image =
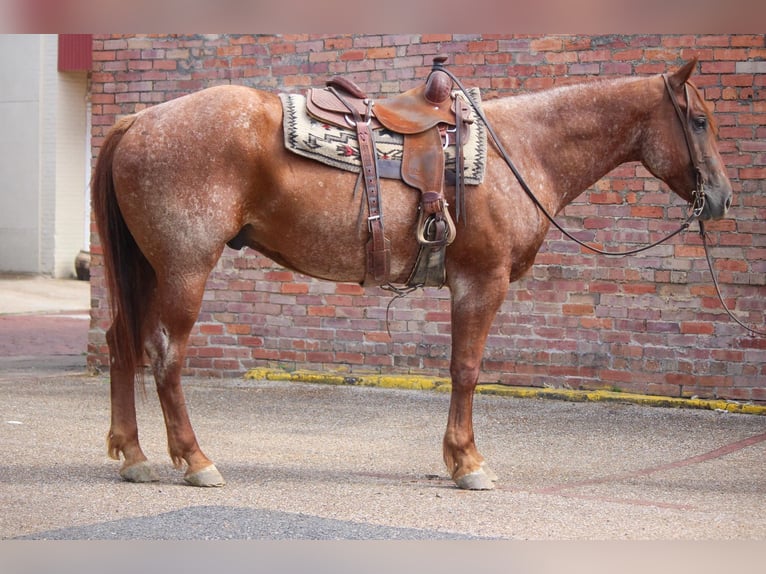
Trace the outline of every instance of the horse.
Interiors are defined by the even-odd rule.
[[[118,473],[124,481],[141,482],[158,480],[139,444],[134,391],[148,357],[165,420],[170,458],[187,483],[197,486],[222,486],[225,482],[212,460],[201,451],[187,412],[180,378],[188,341],[200,309],[206,281],[228,242],[235,239],[288,269],[326,281],[364,283],[366,269],[367,222],[360,218],[360,194],[353,195],[357,176],[290,153],[283,145],[282,108],[278,94],[243,86],[226,85],[207,88],[118,119],[103,142],[92,177],[93,213],[100,238],[112,320],[106,336],[110,357],[111,424],[107,438],[108,456],[123,462]],[[451,305],[451,396],[442,447],[446,469],[457,487],[474,490],[492,489],[498,478],[475,445],[472,417],[473,398],[488,332],[511,284],[530,268],[550,226],[541,208],[554,215],[619,164],[637,161],[695,209],[694,216],[704,221],[724,217],[732,202],[732,188],[717,146],[717,131],[710,106],[690,80],[696,58],[669,74],[594,80],[515,96],[492,98],[483,103],[484,114],[540,204],[532,202],[494,144],[489,150],[484,181],[466,190],[465,205],[469,217],[460,224],[454,242],[447,248],[445,266]],[[404,283],[414,265],[419,247],[414,239],[419,195],[399,180],[386,180],[380,184],[386,231],[391,243],[390,276],[392,283]],[[450,182],[444,192],[453,211],[454,187]]]

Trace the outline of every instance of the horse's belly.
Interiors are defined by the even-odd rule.
[[[367,262],[366,246],[370,238],[367,219],[367,208],[362,188],[357,188],[357,175],[341,171],[295,156],[287,155],[283,170],[277,167],[274,180],[278,184],[268,189],[261,189],[244,228],[245,244],[269,257],[281,265],[310,276],[340,282],[364,282]],[[399,281],[409,275],[417,253],[416,230],[418,193],[397,181],[383,180],[381,184],[381,201],[385,236],[391,243],[391,281]]]
[[[304,230],[307,238],[300,238],[290,233],[266,232],[249,229],[244,240],[244,244],[273,260],[280,265],[303,274],[322,279],[343,282],[363,282],[365,274],[365,257],[364,248],[347,239],[319,237],[315,236],[313,240],[306,240],[312,236],[310,230]]]

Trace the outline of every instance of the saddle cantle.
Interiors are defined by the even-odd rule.
[[[417,237],[420,247],[418,259],[407,286],[442,286],[445,280],[444,253],[447,246],[454,240],[456,231],[444,195],[444,138],[454,138],[456,146],[456,208],[458,221],[461,213],[464,193],[462,144],[467,138],[470,120],[470,105],[453,92],[453,81],[444,70],[445,56],[434,57],[432,70],[425,83],[395,96],[379,100],[370,99],[350,78],[336,77],[329,80],[325,89],[309,89],[306,99],[306,111],[317,120],[343,128],[356,130],[362,162],[362,175],[368,208],[368,225],[370,233],[368,244],[366,285],[388,285],[390,249],[384,230],[379,187],[379,168],[375,151],[375,131],[383,128],[405,136],[400,179],[421,192]]]

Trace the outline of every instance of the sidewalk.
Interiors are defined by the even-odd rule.
[[[37,276],[15,275],[6,275],[0,274],[0,315],[43,314],[53,314],[70,313],[76,315],[89,314],[90,302],[90,282],[71,279],[55,279]]]
[[[34,276],[0,275],[0,369],[4,375],[51,374],[62,372],[84,372],[86,365],[87,340],[90,321],[90,286],[89,282],[70,279],[54,279]]]

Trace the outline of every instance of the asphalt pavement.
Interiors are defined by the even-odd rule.
[[[241,378],[185,380],[187,402],[200,443],[228,481],[224,488],[202,489],[186,486],[167,456],[161,410],[151,386],[137,404],[141,442],[161,480],[148,484],[129,484],[119,480],[117,463],[106,456],[105,437],[110,423],[108,377],[88,374],[85,368],[89,297],[88,284],[74,281],[59,286],[53,279],[0,279],[0,479],[0,540],[689,540],[765,541],[766,537],[766,416],[705,409],[655,408],[627,402],[577,402],[480,394],[475,398],[476,443],[500,478],[493,492],[466,492],[453,487],[441,460],[441,443],[450,395],[438,390],[410,390]],[[6,294],[24,292],[13,306]]]

